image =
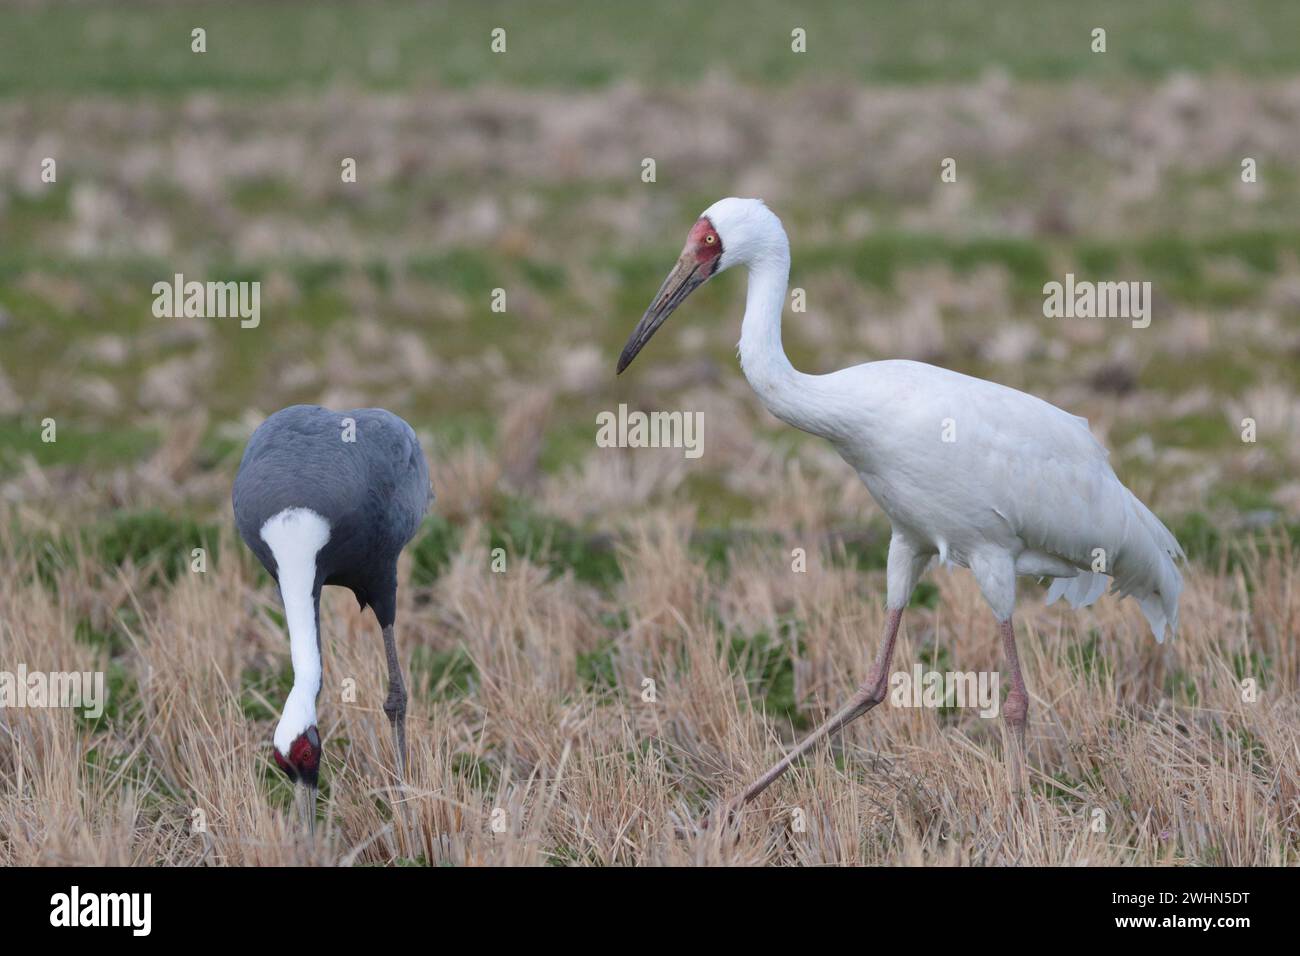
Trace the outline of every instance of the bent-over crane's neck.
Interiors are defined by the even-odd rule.
[[[319,592],[317,556],[330,538],[330,525],[324,517],[306,508],[290,508],[275,515],[264,524],[260,533],[274,557],[290,640],[294,682],[275,732],[274,743],[282,754],[287,754],[293,740],[316,722],[315,701],[321,687],[322,665],[319,644]]]
[[[774,234],[750,260],[746,304],[739,345],[739,356],[743,372],[764,405],[777,418],[802,430],[821,435],[827,434],[825,415],[815,397],[817,376],[804,374],[795,369],[787,357],[782,344],[782,314],[787,290],[790,265],[789,246],[783,229],[776,222]]]
[[[319,592],[313,592],[312,581],[292,578],[287,582],[282,572],[280,583],[290,644],[294,681],[282,713],[283,730],[277,729],[277,736],[286,737],[288,742],[317,721],[315,702],[320,690],[322,679],[322,665],[319,641]]]

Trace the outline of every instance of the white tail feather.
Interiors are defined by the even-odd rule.
[[[1046,604],[1050,605],[1063,596],[1074,609],[1093,604],[1105,591],[1109,581],[1106,575],[1088,571],[1081,571],[1077,576],[1069,578],[1054,578],[1047,595]]]
[[[1163,642],[1167,629],[1171,635],[1176,633],[1178,622],[1178,605],[1183,580],[1175,562],[1186,557],[1176,539],[1151,511],[1130,493],[1126,493],[1130,521],[1120,544],[1108,550],[1112,557],[1113,590],[1121,597],[1132,596],[1136,598],[1157,642]],[[1050,605],[1063,596],[1076,609],[1093,603],[1106,590],[1108,575],[1082,569],[1077,576],[1053,579],[1045,600]]]

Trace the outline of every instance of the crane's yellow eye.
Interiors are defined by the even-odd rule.
[[[706,244],[713,244],[715,241],[715,236],[711,234],[705,236],[705,240]]]

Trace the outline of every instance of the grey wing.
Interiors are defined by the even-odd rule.
[[[385,454],[374,456],[375,480],[372,485],[389,499],[381,512],[387,516],[390,541],[399,549],[414,537],[433,498],[427,463],[417,436],[409,424],[398,416],[381,409],[368,409],[357,412],[359,423],[363,416],[374,423],[378,439],[385,444]]]

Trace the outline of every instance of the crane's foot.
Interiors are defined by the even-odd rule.
[[[798,759],[820,741],[836,733],[849,723],[868,712],[885,698],[884,666],[878,665],[873,668],[871,676],[840,711],[807,736],[795,747],[745,790],[741,795],[726,802],[719,818],[728,826],[735,823],[743,806],[757,797],[792,766]],[[701,829],[707,829],[713,817],[707,813],[700,823]]]
[[[698,830],[707,831],[718,825],[720,829],[735,825],[738,821],[740,813],[745,803],[744,795],[725,800],[716,810],[706,811],[699,819],[697,823]]]
[[[752,784],[739,796],[727,801],[717,819],[722,820],[724,826],[733,824],[738,818],[741,808],[764,791],[804,754],[821,741],[835,734],[885,700],[887,689],[889,667],[903,611],[900,606],[889,611],[883,642],[866,680],[840,710],[808,735]],[[700,829],[708,829],[715,818],[710,813],[700,820]]]

